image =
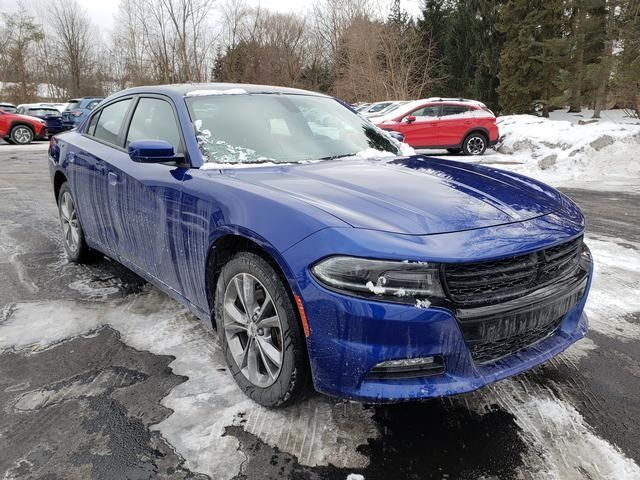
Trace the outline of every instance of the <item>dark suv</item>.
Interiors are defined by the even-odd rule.
[[[101,97],[83,97],[69,100],[67,108],[62,113],[62,122],[65,129],[73,128],[81,123],[88,114],[91,111],[104,99]]]

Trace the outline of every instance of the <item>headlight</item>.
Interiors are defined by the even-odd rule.
[[[439,276],[439,268],[437,264],[376,260],[343,256],[334,256],[321,261],[313,266],[311,270],[314,276],[323,284],[329,288],[353,295],[369,298],[373,297],[398,302],[414,304],[424,308],[428,307],[432,299],[443,299],[444,295]]]

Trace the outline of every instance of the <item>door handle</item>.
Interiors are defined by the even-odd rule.
[[[109,171],[108,174],[108,180],[110,185],[113,186],[117,185],[119,178],[117,174],[111,171]]]

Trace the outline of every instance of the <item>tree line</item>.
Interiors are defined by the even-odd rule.
[[[0,18],[0,80],[9,83],[0,93],[4,100],[31,101],[43,95],[37,85],[46,85],[48,97],[63,99],[83,95],[105,95],[133,85],[214,81],[283,85],[327,92],[348,102],[410,99],[432,96],[476,98],[500,113],[539,113],[546,116],[551,109],[568,105],[572,111],[593,107],[595,117],[604,108],[618,107],[640,112],[640,0],[423,0],[419,17],[413,19],[401,7],[400,0],[317,0],[303,12],[281,13],[254,6],[245,0],[120,0],[114,31],[102,37],[93,21],[75,0],[54,1],[46,12],[29,11],[29,0],[25,0]]]

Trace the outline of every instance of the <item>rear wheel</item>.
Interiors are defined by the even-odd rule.
[[[23,145],[31,143],[33,141],[34,135],[33,131],[28,127],[24,125],[17,125],[12,128],[10,135],[11,140],[15,143]]]
[[[243,251],[232,258],[223,268],[219,276],[216,289],[215,312],[218,334],[228,367],[236,382],[248,397],[265,407],[282,407],[295,402],[310,390],[310,375],[303,333],[292,303],[285,286],[273,268],[259,256]]]
[[[467,136],[463,142],[463,151],[465,155],[470,155],[474,156],[481,155],[486,151],[487,145],[487,140],[485,136],[481,133],[472,133]]]
[[[59,214],[63,238],[63,244],[65,252],[70,261],[76,263],[87,263],[91,258],[91,251],[86,243],[83,230],[78,215],[75,202],[70,189],[69,184],[65,182],[60,188],[58,199]]]

